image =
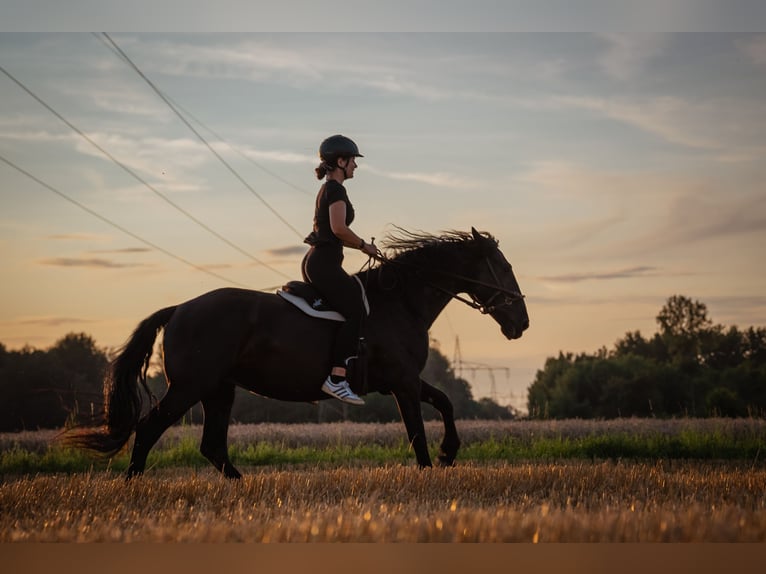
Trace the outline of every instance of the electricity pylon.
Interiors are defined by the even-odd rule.
[[[458,377],[462,378],[464,369],[471,372],[471,376],[474,377],[477,371],[484,371],[488,372],[490,379],[490,397],[493,402],[497,403],[498,398],[496,385],[495,374],[496,371],[504,371],[506,376],[506,383],[510,381],[510,369],[506,367],[491,366],[491,365],[463,360],[460,348],[459,337],[456,335],[453,359],[453,368]]]

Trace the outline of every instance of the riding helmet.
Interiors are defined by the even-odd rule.
[[[337,159],[343,157],[363,157],[354,141],[347,137],[337,134],[327,138],[320,144],[319,153],[320,158],[324,163],[332,166],[336,165]]]

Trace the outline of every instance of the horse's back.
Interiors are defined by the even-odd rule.
[[[233,353],[238,349],[260,307],[271,298],[277,298],[276,295],[252,290],[233,288],[220,288],[203,294],[179,304],[164,330],[163,343],[166,368],[177,369],[183,364],[199,368],[202,364],[223,363],[230,362],[234,357]]]
[[[222,288],[206,293],[180,304],[165,329],[163,345],[165,370],[171,383],[191,380],[193,385],[207,385],[226,380],[263,395],[286,400],[313,400],[323,397],[319,389],[329,367],[330,347],[336,322],[309,317],[276,294],[233,288]]]

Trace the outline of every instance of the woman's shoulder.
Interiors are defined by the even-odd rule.
[[[347,199],[347,195],[345,187],[339,182],[334,180],[328,180],[325,185],[325,192],[327,199],[330,204],[336,201]]]

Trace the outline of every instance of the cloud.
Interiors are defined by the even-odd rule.
[[[658,268],[649,266],[637,266],[634,267],[604,272],[594,273],[568,274],[552,276],[546,276],[537,278],[543,281],[561,283],[575,283],[592,280],[608,280],[628,278],[652,276],[657,275]]]
[[[292,37],[293,42],[286,47],[279,46],[267,39],[257,38],[230,41],[219,36],[206,43],[194,43],[163,40],[155,42],[124,35],[111,36],[148,75],[167,75],[216,80],[247,80],[255,82],[269,82],[296,87],[324,84],[326,77],[336,75],[340,77],[357,78],[362,75],[376,78],[383,69],[375,66],[354,64],[354,59],[346,58],[340,47],[333,47],[331,40],[324,42],[322,47],[323,57],[317,57],[315,45],[300,45],[306,38],[300,35]]]
[[[710,201],[697,194],[684,194],[677,197],[668,207],[667,215],[657,228],[638,238],[634,243],[636,252],[648,252],[656,250],[664,250],[671,246],[677,247],[681,245],[750,234],[762,234],[766,228],[766,197],[760,196],[740,198],[728,198],[723,201]]]
[[[756,36],[753,38],[739,44],[739,48],[751,61],[755,66],[766,66],[766,35],[762,34]]]
[[[515,179],[522,185],[534,185],[560,197],[564,196],[582,198],[591,197],[595,194],[610,197],[615,189],[623,191],[627,189],[636,190],[646,185],[646,180],[639,182],[636,177],[630,174],[595,169],[582,165],[565,161],[541,160],[528,164],[525,171],[520,172]]]
[[[230,269],[234,267],[232,264],[224,263],[212,263],[208,264],[201,264],[197,266],[209,270],[213,270]]]
[[[657,305],[658,310],[664,302],[664,296],[647,294],[641,295],[629,294],[631,295],[614,295],[610,296],[588,295],[580,295],[568,293],[562,295],[550,294],[534,294],[526,293],[527,302],[535,305],[570,306],[578,307],[589,306],[624,305]]]
[[[68,324],[88,324],[96,322],[95,320],[82,318],[55,316],[38,316],[36,317],[22,317],[10,322],[10,324],[42,326],[47,327],[56,327]]]
[[[127,137],[120,134],[105,132],[90,132],[88,137],[126,166],[159,177],[166,174],[181,173],[187,178],[187,170],[200,166],[214,159],[207,148],[197,140],[192,138],[164,138],[152,136],[144,137]],[[103,153],[86,140],[78,137],[77,142],[78,151],[84,154],[106,159]]]
[[[556,234],[558,238],[551,238],[562,247],[572,248],[580,246],[590,241],[596,240],[608,232],[626,221],[626,216],[622,215],[612,215],[604,217],[575,223],[561,228],[561,232]]]
[[[141,247],[133,247],[129,248],[125,248],[106,250],[91,250],[87,253],[102,254],[112,254],[135,253],[141,253],[152,252],[153,249]]]
[[[244,156],[254,160],[266,160],[280,163],[299,164],[309,164],[316,165],[318,161],[316,154],[309,155],[277,150],[259,150],[250,148],[246,149],[238,148]],[[220,147],[215,144],[214,147]]]
[[[83,131],[90,139],[107,152],[118,162],[134,172],[148,182],[156,189],[166,192],[179,192],[198,191],[204,188],[203,182],[194,176],[192,171],[215,161],[214,157],[202,143],[192,137],[186,138],[165,138],[153,136],[125,135],[125,126],[120,126],[121,133],[98,131]],[[70,145],[80,154],[108,162],[113,161],[83,137],[71,130],[65,133],[54,132],[44,129],[32,129],[26,130],[8,125],[0,119],[0,138],[16,142],[25,142],[34,144],[59,143]],[[91,179],[99,180],[99,184],[103,184],[103,178],[98,171],[89,170]],[[83,169],[83,178],[88,175],[88,170]],[[74,122],[78,129],[84,129]],[[34,118],[30,117],[30,121],[35,122]]]
[[[381,39],[379,45],[374,38],[356,41],[353,56],[349,58],[348,39],[339,37],[323,39],[321,57],[317,57],[315,42],[311,36],[294,35],[280,45],[274,39],[254,38],[231,41],[216,36],[209,44],[165,41],[153,42],[126,36],[112,37],[151,75],[169,75],[216,80],[246,80],[254,82],[279,84],[296,88],[341,89],[352,87],[373,90],[384,94],[403,95],[426,101],[434,101],[458,98],[483,97],[480,93],[467,92],[430,84],[422,79],[427,74],[447,67],[453,75],[465,69],[472,70],[480,63],[481,59],[457,61],[446,57],[442,50],[435,58],[421,52],[420,61],[416,60],[417,51],[409,51],[403,54],[391,49],[387,38]],[[141,103],[129,101],[121,103],[121,97],[115,92],[114,105],[126,111],[134,106],[141,110]],[[333,83],[326,82],[327,77],[334,77]]]
[[[703,302],[712,304],[719,306],[725,307],[729,310],[748,310],[759,307],[762,311],[766,311],[766,296],[760,295],[754,295],[752,296],[715,296],[709,297]]]
[[[109,236],[87,233],[69,233],[65,234],[56,234],[47,236],[47,239],[69,241],[86,241],[90,242],[95,241],[104,241],[109,239]]]
[[[714,133],[703,133],[709,129],[721,125],[718,108],[709,104],[688,102],[688,100],[669,96],[643,98],[638,100],[618,99],[606,99],[594,97],[572,97],[564,96],[553,99],[563,106],[591,111],[613,120],[629,125],[647,133],[657,136],[671,143],[687,147],[706,150],[719,150],[725,145]]]
[[[134,116],[144,116],[153,122],[168,123],[173,121],[176,117],[172,110],[159,100],[148,99],[144,92],[139,92],[128,86],[104,88],[103,84],[100,83],[85,91],[85,95],[91,99],[96,107],[112,114],[122,114]],[[72,96],[78,97],[77,93]]]
[[[657,57],[662,52],[664,35],[658,34],[635,34],[631,35],[617,34],[604,34],[600,36],[608,43],[607,51],[599,58],[599,63],[609,76],[621,81],[629,80],[639,76],[643,73],[653,58]]]
[[[688,97],[669,96],[617,97],[605,98],[593,96],[556,96],[539,102],[539,107],[564,111],[574,109],[584,110],[631,127],[675,145],[710,153],[719,162],[761,161],[765,152],[763,123],[757,120],[766,114],[766,105],[763,100],[728,97],[703,99]]]
[[[57,258],[50,258],[36,261],[41,265],[60,267],[76,267],[102,269],[111,269],[128,268],[145,267],[145,264],[133,263],[122,263],[100,258],[74,258],[61,257]]]
[[[707,305],[709,318],[716,324],[721,324],[727,326],[735,326],[744,331],[751,326],[763,328],[766,324],[766,296],[761,295],[741,296],[717,295],[708,295],[699,301]]]
[[[267,254],[274,257],[280,257],[300,255],[304,255],[307,250],[307,246],[297,246],[290,246],[282,247],[271,249],[266,251]]]
[[[410,181],[443,188],[466,189],[474,189],[487,185],[476,179],[463,178],[451,173],[443,172],[398,172],[378,169],[365,163],[364,169],[375,175],[399,181]]]

